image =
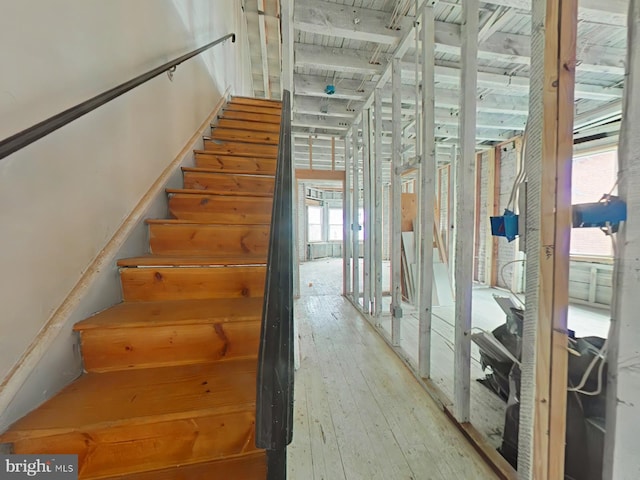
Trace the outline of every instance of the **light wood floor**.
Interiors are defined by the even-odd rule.
[[[489,479],[496,478],[474,450],[415,380],[409,371],[367,322],[359,315],[348,301],[341,297],[341,278],[328,274],[324,260],[301,265],[301,297],[296,303],[295,313],[300,341],[301,364],[296,374],[295,418],[294,440],[289,449],[289,478],[304,480],[376,479],[383,480],[410,479],[414,480]]]

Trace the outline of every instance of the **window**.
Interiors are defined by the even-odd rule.
[[[329,241],[343,241],[343,210],[340,208],[329,208]]]
[[[361,241],[365,240],[364,239],[364,212],[363,208],[359,208],[358,215],[358,224],[360,228],[359,227],[358,238]]]
[[[615,183],[617,175],[617,151],[613,150],[596,154],[575,157],[573,161],[572,182],[572,204],[597,202],[604,194],[608,193]],[[606,236],[598,228],[576,228],[571,231],[571,255],[613,256],[611,239]]]
[[[322,241],[322,235],[323,211],[322,207],[316,206],[307,206],[308,228],[308,242],[318,242]]]

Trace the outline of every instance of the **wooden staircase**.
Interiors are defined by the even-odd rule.
[[[131,480],[200,479],[249,480],[266,478],[266,453],[254,446],[256,374],[281,108],[280,102],[235,97],[227,105],[202,150],[195,152],[196,168],[184,168],[184,189],[168,189],[170,218],[149,220],[150,255],[119,260],[123,302],[75,325],[80,335],[86,373],[47,402],[17,422],[0,437],[0,443],[11,443],[14,453],[78,454],[80,479],[127,479]]]

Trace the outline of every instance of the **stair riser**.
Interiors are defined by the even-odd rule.
[[[275,158],[277,157],[278,147],[277,145],[264,145],[256,144],[231,142],[217,143],[210,140],[204,140],[204,150],[221,155],[233,155],[249,157]]]
[[[198,225],[153,224],[149,225],[151,253],[165,255],[223,255],[266,254],[269,240],[269,226],[230,226]]]
[[[264,289],[266,266],[252,266],[250,267],[198,267],[138,268],[122,268],[120,272],[124,301],[143,301],[220,298],[262,297],[264,293]]]
[[[255,113],[239,111],[224,111],[222,118],[233,120],[237,120],[255,122],[261,122],[268,123],[280,126],[280,116],[276,115]]]
[[[211,138],[222,141],[232,141],[249,143],[273,145],[277,145],[279,141],[279,135],[275,133],[263,132],[258,132],[243,130],[237,130],[221,128],[217,128],[212,131]]]
[[[163,468],[181,464],[191,464],[254,451],[254,412],[239,412],[223,415],[202,416],[194,418],[143,424],[113,427],[94,431],[77,432],[14,442],[14,453],[25,454],[46,452],[50,454],[78,454],[80,479],[87,480]],[[216,392],[212,388],[212,396]]]
[[[271,220],[272,199],[263,197],[220,197],[213,195],[177,194],[171,197],[169,201],[169,212],[177,219],[189,220],[222,224],[235,224],[239,225],[256,224],[269,224]]]
[[[246,322],[154,326],[130,328],[109,328],[88,330],[81,333],[81,338],[85,370],[91,372],[101,372],[136,368],[180,365],[257,357],[260,332],[260,321]]]
[[[255,174],[275,175],[276,171],[276,159],[271,159],[230,156],[211,154],[196,153],[195,159],[197,168],[203,168],[219,170],[226,173]]]
[[[250,113],[257,114],[265,114],[275,116],[280,118],[281,114],[281,108],[267,107],[248,105],[239,104],[235,103],[230,103],[225,107],[223,115],[224,117],[227,111],[237,111]]]
[[[259,122],[255,121],[239,120],[224,118],[219,118],[215,127],[222,128],[226,128],[239,130],[243,130],[272,133],[278,135],[280,131],[280,123],[275,123]]]
[[[205,190],[222,194],[239,193],[247,195],[266,196],[273,196],[274,186],[274,179],[266,176],[248,176],[228,174],[218,174],[191,172],[184,172],[184,189]]]

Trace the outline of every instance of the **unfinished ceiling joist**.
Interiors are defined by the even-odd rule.
[[[296,1],[294,25],[296,29],[306,32],[323,35],[329,35],[366,42],[371,42],[390,45],[395,45],[400,39],[403,31],[413,26],[411,20],[407,18],[402,19],[402,26],[397,30],[388,28],[389,14],[381,11],[316,0]]]
[[[625,0],[609,0],[605,1],[597,0],[581,0],[578,15],[579,20],[609,25],[622,26],[626,26],[626,11],[628,2]],[[514,8],[527,12],[531,12],[531,0],[486,0],[484,3]]]

